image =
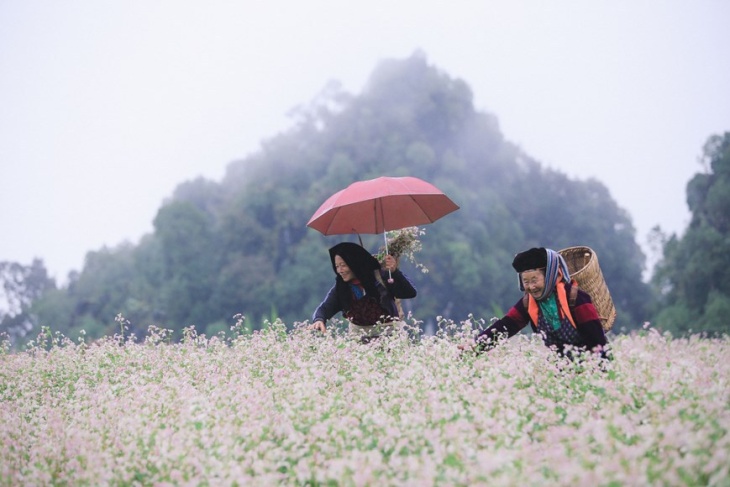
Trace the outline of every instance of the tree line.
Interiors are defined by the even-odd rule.
[[[496,116],[475,109],[470,86],[431,65],[420,52],[406,59],[381,61],[361,94],[351,95],[333,83],[313,101],[297,110],[294,127],[263,142],[260,151],[230,164],[220,183],[202,178],[181,183],[154,217],[153,230],[138,242],[88,252],[82,270],[70,274],[68,284],[59,287],[48,277],[41,261],[34,262],[24,283],[13,292],[28,297],[13,311],[0,316],[0,327],[20,341],[46,326],[74,339],[83,330],[87,337],[99,337],[119,330],[113,318],[121,313],[130,324],[130,332],[142,336],[150,324],[179,331],[190,325],[208,336],[229,329],[236,314],[243,314],[252,330],[277,317],[289,325],[307,320],[334,281],[327,249],[341,240],[358,241],[356,236],[325,237],[305,225],[325,198],[355,181],[382,176],[415,176],[435,184],[462,208],[426,228],[418,258],[431,272],[422,274],[408,263],[402,264],[420,292],[407,310],[425,326],[442,316],[459,321],[471,316],[488,320],[505,312],[520,296],[510,263],[515,253],[537,245],[557,249],[583,244],[595,249],[618,312],[615,331],[631,330],[650,320],[670,331],[727,331],[720,318],[730,304],[728,282],[718,271],[728,252],[728,135],[712,137],[706,148],[710,169],[694,178],[688,186],[688,201],[694,217],[685,236],[665,238],[663,257],[650,284],[641,279],[646,264],[629,214],[617,205],[601,181],[579,181],[546,167],[503,137]],[[363,244],[375,254],[383,236],[361,235]]]

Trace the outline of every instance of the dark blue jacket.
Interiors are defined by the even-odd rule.
[[[417,295],[417,291],[407,276],[399,270],[391,272],[393,283],[388,283],[389,276],[387,271],[381,271],[382,281],[386,288],[388,299],[386,304],[390,309],[384,308],[384,314],[394,317],[398,317],[397,307],[395,303],[395,299],[408,299],[413,298]],[[339,312],[346,312],[345,305],[338,297],[336,290],[336,284],[329,291],[325,298],[312,315],[312,322],[321,321],[326,322]],[[380,281],[375,286],[381,286]]]

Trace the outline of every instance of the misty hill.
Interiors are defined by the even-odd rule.
[[[280,316],[287,324],[308,319],[334,281],[326,248],[342,240],[356,241],[356,237],[325,237],[304,225],[326,197],[355,181],[382,176],[415,176],[435,184],[462,208],[426,228],[420,260],[431,272],[423,275],[407,263],[403,266],[420,292],[410,305],[416,319],[433,322],[438,315],[461,321],[470,314],[486,320],[507,310],[521,296],[510,264],[515,253],[535,245],[558,249],[575,245],[588,245],[596,251],[619,314],[614,329],[635,328],[646,318],[649,289],[641,280],[644,261],[629,214],[615,203],[605,186],[597,180],[578,181],[545,167],[502,135],[496,116],[475,110],[470,86],[430,65],[423,55],[416,54],[406,59],[381,61],[361,94],[348,94],[333,84],[298,112],[294,127],[264,142],[259,152],[230,164],[221,182],[199,179],[182,183],[154,218],[154,231],[138,243],[88,253],[83,270],[64,288],[49,294],[34,307],[40,323],[72,336],[83,327],[91,337],[115,331],[114,316],[121,312],[138,331],[152,324],[178,330],[189,325],[209,334],[231,326],[233,314],[242,313],[256,326],[264,318]],[[376,253],[383,236],[361,236],[368,249]]]

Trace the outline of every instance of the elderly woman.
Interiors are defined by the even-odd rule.
[[[385,257],[383,270],[377,259],[359,244],[345,242],[332,247],[329,251],[332,267],[336,275],[335,283],[312,316],[312,325],[308,328],[326,332],[325,322],[340,311],[349,322],[349,332],[359,336],[375,336],[394,328],[399,319],[395,298],[406,299],[416,297],[417,291],[406,276],[397,269],[397,260],[389,255]]]
[[[566,353],[566,346],[570,345],[573,349],[594,351],[605,357],[604,348],[607,341],[599,316],[589,294],[578,288],[575,282],[571,282],[567,266],[563,258],[558,252],[544,248],[533,248],[517,255],[511,265],[519,275],[520,290],[525,292],[524,297],[517,302],[502,319],[495,322],[476,337],[476,348],[481,351],[493,348],[499,335],[514,336],[529,323],[534,333],[540,333],[546,346],[556,349],[562,355]]]

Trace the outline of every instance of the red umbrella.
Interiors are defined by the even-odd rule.
[[[380,177],[375,179],[356,182],[328,198],[312,216],[307,225],[326,235],[360,233],[373,234],[431,223],[460,208],[435,186],[415,177]]]
[[[380,177],[375,179],[355,182],[346,188],[334,194],[323,203],[306,224],[325,235],[349,234],[354,233],[373,234],[431,223],[460,208],[456,204],[437,188],[431,184],[415,177]],[[385,240],[387,254],[387,237]]]

